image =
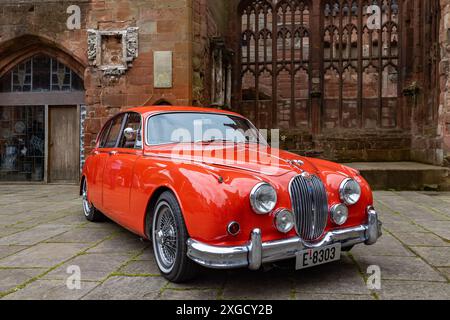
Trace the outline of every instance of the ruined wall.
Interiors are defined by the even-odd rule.
[[[193,0],[193,13],[192,17],[193,33],[193,101],[195,105],[204,106],[209,106],[211,103],[211,83],[212,79],[211,64],[211,40],[216,37],[222,37],[227,42],[230,35],[228,28],[228,24],[230,16],[229,1],[207,0]]]
[[[42,51],[57,57],[83,77],[85,84],[87,105],[84,135],[84,144],[89,152],[98,131],[107,118],[125,107],[154,103],[163,100],[175,105],[193,104],[207,106],[211,105],[211,39],[218,37],[223,39],[226,46],[234,51],[233,76],[233,109],[242,112],[240,105],[240,72],[237,59],[240,48],[238,17],[239,0],[97,0],[50,1],[44,0],[2,0],[0,4],[0,75],[28,55]],[[439,38],[440,63],[437,77],[441,92],[435,103],[430,93],[432,88],[426,88],[430,83],[427,71],[428,52],[430,47],[423,42],[427,37],[426,29],[422,33],[422,19],[414,13],[426,2],[419,0],[405,0],[405,14],[412,17],[405,19],[403,43],[405,55],[403,83],[407,86],[417,83],[420,90],[417,95],[403,98],[404,113],[399,118],[402,130],[365,132],[363,136],[360,131],[335,129],[325,132],[319,127],[313,127],[309,132],[290,130],[282,132],[283,147],[296,152],[322,156],[330,159],[342,161],[414,160],[439,164],[446,158],[450,163],[450,98],[448,94],[450,65],[450,0],[440,0],[441,14]],[[139,54],[124,75],[117,77],[106,77],[88,58],[87,29],[108,30],[126,29],[130,27],[139,27]],[[153,84],[153,52],[166,50],[173,51],[173,87],[168,89],[154,89]],[[81,7],[81,30],[66,30],[67,7],[74,4]],[[312,57],[312,82],[320,89],[322,57]],[[312,120],[319,125],[321,120],[320,108],[328,108],[319,97],[312,97]],[[312,25],[312,37],[311,46],[320,46],[322,39],[319,25]],[[315,1],[311,13],[315,20],[324,13]],[[313,94],[320,90],[312,88]]]
[[[450,167],[450,83],[449,79],[450,75],[450,0],[441,0],[441,13],[440,36],[440,47],[441,59],[439,71],[441,92],[439,100],[439,119],[438,134],[443,137],[443,148],[445,164]]]

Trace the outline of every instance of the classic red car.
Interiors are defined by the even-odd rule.
[[[326,161],[303,157],[271,147],[250,121],[235,113],[213,109],[186,107],[143,107],[128,110],[117,115],[108,121],[97,138],[96,147],[86,160],[81,181],[84,214],[89,221],[101,221],[106,216],[138,235],[152,241],[156,262],[163,276],[174,282],[181,282],[192,278],[199,266],[221,269],[248,267],[252,270],[259,270],[263,264],[296,258],[296,270],[339,260],[342,252],[349,250],[357,244],[373,245],[381,235],[381,223],[373,206],[373,197],[369,185],[355,169]]]

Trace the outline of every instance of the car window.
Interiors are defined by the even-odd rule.
[[[105,143],[106,145],[106,140],[108,136],[109,131],[111,126],[111,121],[108,121],[103,128],[99,136],[99,145],[98,143],[99,148],[104,148]]]
[[[147,142],[151,145],[178,143],[206,142],[211,141],[221,141],[239,143],[254,143],[267,144],[253,125],[247,120],[243,118],[235,116],[223,114],[203,113],[191,112],[193,113],[170,113],[153,116],[149,119],[147,127]]]
[[[120,143],[119,144],[119,148],[136,149],[141,149],[142,147],[142,141],[141,128],[142,130],[141,121],[141,115],[136,113],[129,113],[127,117],[126,123],[124,127],[124,130],[128,128],[130,128],[134,131],[135,135],[135,139],[131,140],[132,141],[127,141],[126,137],[122,134]]]
[[[124,114],[121,115],[116,117],[112,120],[110,129],[108,135],[106,139],[106,143],[104,144],[104,148],[115,148],[117,143],[118,138],[121,132],[122,124],[124,118]]]

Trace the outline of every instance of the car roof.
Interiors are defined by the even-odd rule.
[[[163,113],[189,112],[202,113],[209,113],[220,114],[233,115],[242,117],[242,116],[234,112],[212,108],[191,107],[189,106],[147,106],[143,107],[139,107],[123,110],[123,112],[135,112],[147,116]]]

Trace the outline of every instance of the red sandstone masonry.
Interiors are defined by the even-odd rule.
[[[22,54],[29,50],[31,55],[44,49],[61,60],[85,78],[87,113],[85,140],[86,149],[91,148],[99,129],[109,116],[122,109],[144,103],[148,105],[164,99],[173,104],[189,104],[193,102],[206,106],[210,105],[211,76],[210,37],[223,36],[230,49],[239,50],[239,33],[236,22],[238,0],[105,0],[75,1],[40,1],[12,4],[0,4],[0,74],[20,60]],[[450,40],[447,35],[450,24],[450,0],[441,0],[441,28],[440,32],[441,62],[439,68],[441,93],[439,99],[439,113],[435,123],[424,124],[423,110],[411,108],[412,100],[405,97],[405,105],[409,106],[403,118],[405,132],[378,133],[374,136],[359,136],[352,132],[333,130],[323,135],[287,132],[287,145],[291,150],[306,151],[316,150],[325,152],[327,157],[337,159],[372,160],[381,155],[385,160],[408,159],[407,149],[413,147],[413,159],[439,164],[442,152],[450,155],[450,101],[449,88]],[[101,72],[89,66],[87,58],[87,40],[86,28],[113,29],[135,26],[140,28],[139,56],[133,63],[133,67],[116,82],[105,81]],[[406,53],[407,84],[417,80],[421,84],[425,81],[421,73],[424,67],[421,55],[423,36],[413,30],[420,30],[420,21],[415,20],[413,10],[420,5],[421,0],[409,0],[412,19],[410,29],[406,33],[411,34],[411,39],[402,39],[407,42]],[[174,54],[173,89],[153,89],[153,52],[157,50],[171,50]],[[67,31],[65,25],[67,16],[65,9],[70,4],[80,5],[82,12],[82,30]],[[313,77],[319,77],[318,71],[321,61],[313,60]],[[349,113],[348,124],[354,123],[353,115]],[[317,16],[321,10],[313,10],[312,15]],[[311,46],[319,46],[321,41],[315,41]],[[371,111],[366,109],[368,117],[372,117]],[[366,93],[370,94],[370,88],[364,88]],[[239,72],[235,70],[235,83]],[[336,119],[330,118],[330,125]]]

